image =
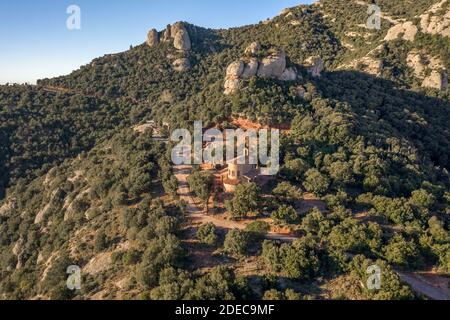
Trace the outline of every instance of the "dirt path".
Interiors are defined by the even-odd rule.
[[[434,300],[450,300],[450,294],[438,286],[431,283],[426,279],[419,274],[413,273],[408,273],[398,272],[402,280],[409,284],[414,291],[427,297]]]
[[[217,227],[228,230],[237,229],[242,230],[246,228],[246,224],[228,220],[219,219],[213,216],[204,214],[203,210],[200,209],[192,196],[188,186],[187,179],[192,169],[191,166],[182,165],[174,167],[174,173],[179,183],[179,188],[178,193],[181,199],[187,204],[186,211],[193,224],[198,224],[213,223]],[[298,238],[276,233],[269,233],[265,238],[272,240],[277,240],[287,242],[292,242]]]

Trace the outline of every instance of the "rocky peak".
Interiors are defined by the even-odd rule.
[[[153,47],[157,45],[158,45],[159,41],[159,37],[158,33],[156,29],[152,29],[148,32],[147,39],[147,44],[149,47]]]
[[[185,51],[190,51],[191,49],[191,42],[189,34],[183,22],[177,22],[171,27],[170,34],[174,41],[173,43],[174,47],[178,50]]]

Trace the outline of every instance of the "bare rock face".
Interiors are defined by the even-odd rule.
[[[226,77],[224,87],[224,94],[228,95],[231,94],[235,93],[240,87],[240,80],[239,80],[243,73],[245,68],[245,65],[243,61],[237,61],[232,63],[228,66],[228,67],[226,71]]]
[[[244,70],[241,76],[242,76],[243,79],[248,79],[253,77],[256,76],[258,69],[259,63],[257,59],[256,58],[252,58],[246,63],[245,64]]]
[[[280,78],[283,74],[286,68],[286,55],[283,51],[278,53],[275,53],[264,59],[260,62],[258,72],[258,76],[264,78]]]
[[[287,68],[286,54],[282,51],[272,53],[272,54],[264,59],[260,60],[255,57],[250,58],[246,57],[229,65],[227,69],[224,87],[226,95],[233,94],[240,88],[241,80],[245,79],[249,79],[256,76],[269,79],[277,79],[283,81],[294,81],[298,79],[298,74],[295,68]],[[246,50],[246,55],[255,55],[260,49],[259,43],[255,42],[250,45]]]
[[[191,68],[191,64],[189,59],[185,58],[181,58],[176,60],[172,63],[172,65],[175,71],[181,72],[189,70]]]
[[[362,71],[375,76],[380,75],[384,65],[383,61],[381,59],[377,59],[369,56],[365,56],[367,57],[364,57],[358,61],[358,64],[361,70]]]
[[[444,91],[448,88],[448,74],[446,70],[440,70],[442,71],[435,70],[431,72],[431,75],[425,78],[422,84],[422,87],[437,89],[437,90]]]
[[[248,55],[255,55],[257,54],[260,49],[261,51],[261,46],[259,42],[254,42],[248,46],[245,51],[245,54]]]
[[[283,73],[280,78],[280,80],[285,81],[296,81],[298,77],[296,70],[295,70],[292,68],[287,68]]]
[[[324,61],[319,57],[311,57],[307,59],[304,64],[307,69],[308,73],[309,73],[314,77],[320,77],[322,72],[324,71]]]
[[[166,29],[163,34],[162,41],[164,42],[168,42],[172,39],[171,32],[171,25],[168,25]]]
[[[225,95],[229,95],[235,93],[240,87],[240,80],[238,79],[227,79],[225,80],[224,89],[225,89],[224,92]]]
[[[188,51],[191,50],[191,42],[189,34],[184,24],[180,22],[178,22],[171,27],[171,36],[174,40],[174,47],[178,50],[184,51]]]
[[[159,37],[158,33],[156,29],[152,29],[148,32],[147,39],[147,44],[149,47],[153,47],[157,45],[158,45],[159,41]]]
[[[389,30],[384,40],[387,41],[395,40],[401,35],[402,35],[402,39],[409,41],[414,41],[416,35],[418,31],[417,25],[416,27],[413,23],[414,22],[407,21],[407,22],[399,24],[396,25]]]
[[[422,87],[427,88],[431,88],[439,90],[446,90],[448,87],[448,74],[444,67],[443,63],[439,58],[433,57],[429,55],[425,52],[416,50],[412,50],[407,57],[407,64],[413,71],[415,77],[422,81]]]
[[[433,34],[439,34],[445,37],[450,37],[450,10],[448,9],[442,14],[443,5],[447,2],[444,0],[440,2],[433,5],[427,12],[420,16],[420,24],[421,28],[424,33]]]
[[[238,62],[234,62],[228,66],[226,73],[227,78],[239,78],[242,74],[244,70],[244,62],[242,61],[236,61]]]

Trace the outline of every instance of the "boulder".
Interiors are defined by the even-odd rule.
[[[402,39],[409,41],[414,41],[416,35],[418,31],[418,28],[412,23],[414,22],[407,21],[407,22],[399,24],[396,25],[389,30],[384,40],[387,41],[395,40],[401,35],[402,35]]]
[[[157,45],[158,45],[159,41],[159,37],[158,33],[156,29],[152,29],[148,32],[147,39],[147,44],[149,47],[153,47]]]
[[[255,55],[261,50],[261,46],[259,42],[254,42],[248,46],[245,51],[245,54],[248,55]]]
[[[243,71],[242,75],[241,75],[243,79],[248,79],[252,77],[256,76],[258,69],[259,63],[257,59],[255,58],[251,58],[248,63],[246,63]]]
[[[185,58],[181,58],[176,60],[172,63],[172,65],[175,71],[181,72],[189,70],[191,68],[191,64],[189,59]]]
[[[319,57],[309,57],[305,62],[304,64],[306,68],[308,73],[312,75],[314,77],[320,77],[324,69],[324,61]]]
[[[283,73],[279,79],[283,81],[296,81],[298,77],[296,70],[295,70],[292,68],[287,68]]]
[[[286,55],[283,51],[278,53],[275,53],[263,59],[259,64],[258,72],[258,76],[265,78],[280,78],[283,74],[286,68]]]

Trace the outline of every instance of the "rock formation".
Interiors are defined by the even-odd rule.
[[[435,57],[433,57],[423,52],[416,50],[412,50],[407,57],[407,65],[411,68],[413,72],[415,77],[422,81],[422,87],[427,88],[431,88],[439,90],[446,90],[448,87],[448,74],[441,60]]]
[[[414,22],[407,21],[407,22],[399,24],[396,25],[389,30],[384,40],[389,41],[397,39],[400,35],[402,35],[402,39],[409,41],[414,41],[416,35],[418,31],[417,25],[416,27],[413,23]]]
[[[268,56],[260,60],[255,56],[261,51],[261,46],[258,42],[254,42],[247,47],[245,51],[245,56],[239,60],[230,64],[227,69],[224,87],[224,93],[228,95],[233,93],[240,88],[240,80],[245,79],[249,79],[256,76],[268,79],[277,79],[283,81],[296,81],[299,77],[297,71],[294,67],[287,67],[286,55],[284,51],[275,51]]]
[[[440,15],[439,12],[442,11],[443,7],[447,0],[444,0],[432,6],[427,12],[420,16],[421,21],[420,22],[420,27],[424,33],[435,34],[439,34],[445,37],[450,37],[450,10],[447,9],[443,15]]]
[[[261,60],[259,64],[258,72],[258,76],[264,78],[280,78],[283,74],[286,68],[286,54],[282,51],[280,52],[271,54],[271,55]]]
[[[224,92],[226,95],[231,94],[235,92],[239,89],[240,85],[240,80],[239,80],[243,73],[245,68],[245,65],[243,61],[236,61],[229,65],[226,71],[226,77],[224,87],[225,91]]]
[[[159,41],[159,37],[158,33],[156,29],[152,29],[148,32],[147,39],[147,44],[149,47],[153,47],[157,45],[158,45]]]
[[[422,84],[422,87],[435,89],[443,91],[447,89],[448,87],[448,74],[446,70],[433,70],[429,76],[425,78]]]
[[[247,55],[251,55],[253,56],[255,55],[261,50],[261,46],[259,42],[254,42],[248,46],[245,51],[246,56]]]
[[[257,75],[259,63],[257,59],[255,58],[251,58],[246,64],[245,62],[245,66],[241,76],[242,76],[243,79],[248,79]]]
[[[191,68],[191,64],[189,59],[185,58],[179,58],[181,59],[176,59],[172,64],[173,67],[175,71],[181,72],[189,70]]]
[[[308,73],[312,75],[314,77],[320,77],[324,69],[324,64],[323,60],[319,57],[309,57],[304,63],[304,64],[307,69]]]
[[[174,41],[173,44],[176,49],[182,51],[190,51],[191,49],[191,42],[189,34],[185,26],[182,22],[178,22],[172,26],[171,29],[170,34]]]

